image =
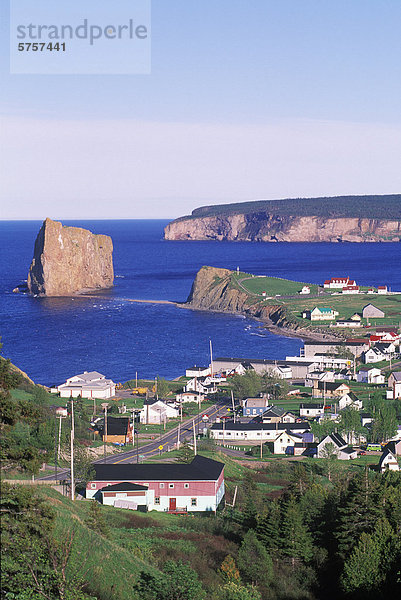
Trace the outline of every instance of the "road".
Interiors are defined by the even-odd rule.
[[[162,454],[174,448],[178,438],[178,426],[159,437],[157,440],[140,447],[138,453],[136,448],[114,455],[110,455],[93,461],[93,464],[101,464],[106,462],[108,464],[137,463],[137,458],[141,457],[140,461]],[[202,416],[206,412],[201,410],[200,414],[180,424],[180,443],[186,439],[193,440],[193,422],[194,420],[196,432],[201,432],[203,425]],[[206,413],[209,418],[209,425],[215,421],[217,417],[228,415],[232,406],[228,399],[227,401],[220,401],[207,409]],[[70,469],[62,469],[58,471],[58,479],[70,479]],[[42,480],[50,480],[54,479],[54,475],[48,475],[38,478]],[[159,446],[163,446],[162,450]]]

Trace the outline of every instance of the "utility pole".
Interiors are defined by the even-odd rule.
[[[74,438],[75,434],[74,413],[74,404],[72,396],[71,398],[71,435],[70,440],[71,462],[70,470],[71,476],[71,500],[74,501],[75,499],[75,495],[74,464]]]
[[[180,448],[180,425],[181,427],[180,423],[178,423],[178,427],[177,440],[177,450],[181,449]]]
[[[236,417],[235,406],[234,399],[233,390],[231,390],[231,394],[232,404],[233,413],[234,423],[236,422]]]
[[[106,464],[107,458],[106,452],[107,434],[108,434],[107,429],[107,413],[108,403],[103,403],[102,406],[104,409],[105,416],[104,419],[104,429],[103,433],[104,441],[104,461]]]
[[[59,429],[58,444],[57,459],[58,461],[60,457],[61,445],[61,437],[62,419],[62,415],[60,415],[59,420]]]
[[[193,427],[194,445],[194,451],[195,457],[197,454],[197,444],[196,435],[195,426],[195,422],[193,419]]]
[[[55,443],[54,447],[55,455],[55,479],[57,483],[57,473],[58,459],[58,455],[57,448],[58,450],[57,439],[57,415],[55,411]]]
[[[214,374],[213,361],[212,344],[211,338],[210,340],[210,351],[211,369],[211,378],[213,378]]]
[[[135,386],[137,389],[138,385],[138,375],[136,370],[135,377]]]

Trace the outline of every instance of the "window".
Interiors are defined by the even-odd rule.
[[[191,498],[191,506],[197,506],[197,498]]]
[[[174,488],[174,483],[169,483],[169,488],[172,489]]]
[[[91,489],[96,489],[96,483],[91,483]]]
[[[184,483],[184,488],[187,489],[189,488],[189,484],[188,483]]]
[[[160,505],[160,497],[155,497],[155,505]]]
[[[164,488],[165,484],[164,483],[160,483],[160,488]]]

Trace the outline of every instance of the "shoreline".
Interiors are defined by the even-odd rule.
[[[178,308],[210,313],[225,314],[235,316],[240,316],[254,320],[262,324],[263,328],[275,335],[279,335],[283,337],[300,339],[304,341],[314,341],[341,342],[343,338],[340,338],[316,332],[310,332],[304,329],[296,330],[289,327],[286,327],[274,324],[270,319],[263,319],[246,313],[222,310],[198,308],[186,303],[174,303]]]

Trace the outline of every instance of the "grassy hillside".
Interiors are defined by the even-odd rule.
[[[401,219],[401,194],[389,195],[344,196],[334,197],[304,198],[258,201],[246,202],[199,207],[193,211],[191,217],[195,218],[210,216],[224,216],[232,214],[247,214],[261,212],[267,212],[271,214],[282,216],[318,216],[327,218],[342,217],[351,217],[375,219]]]

